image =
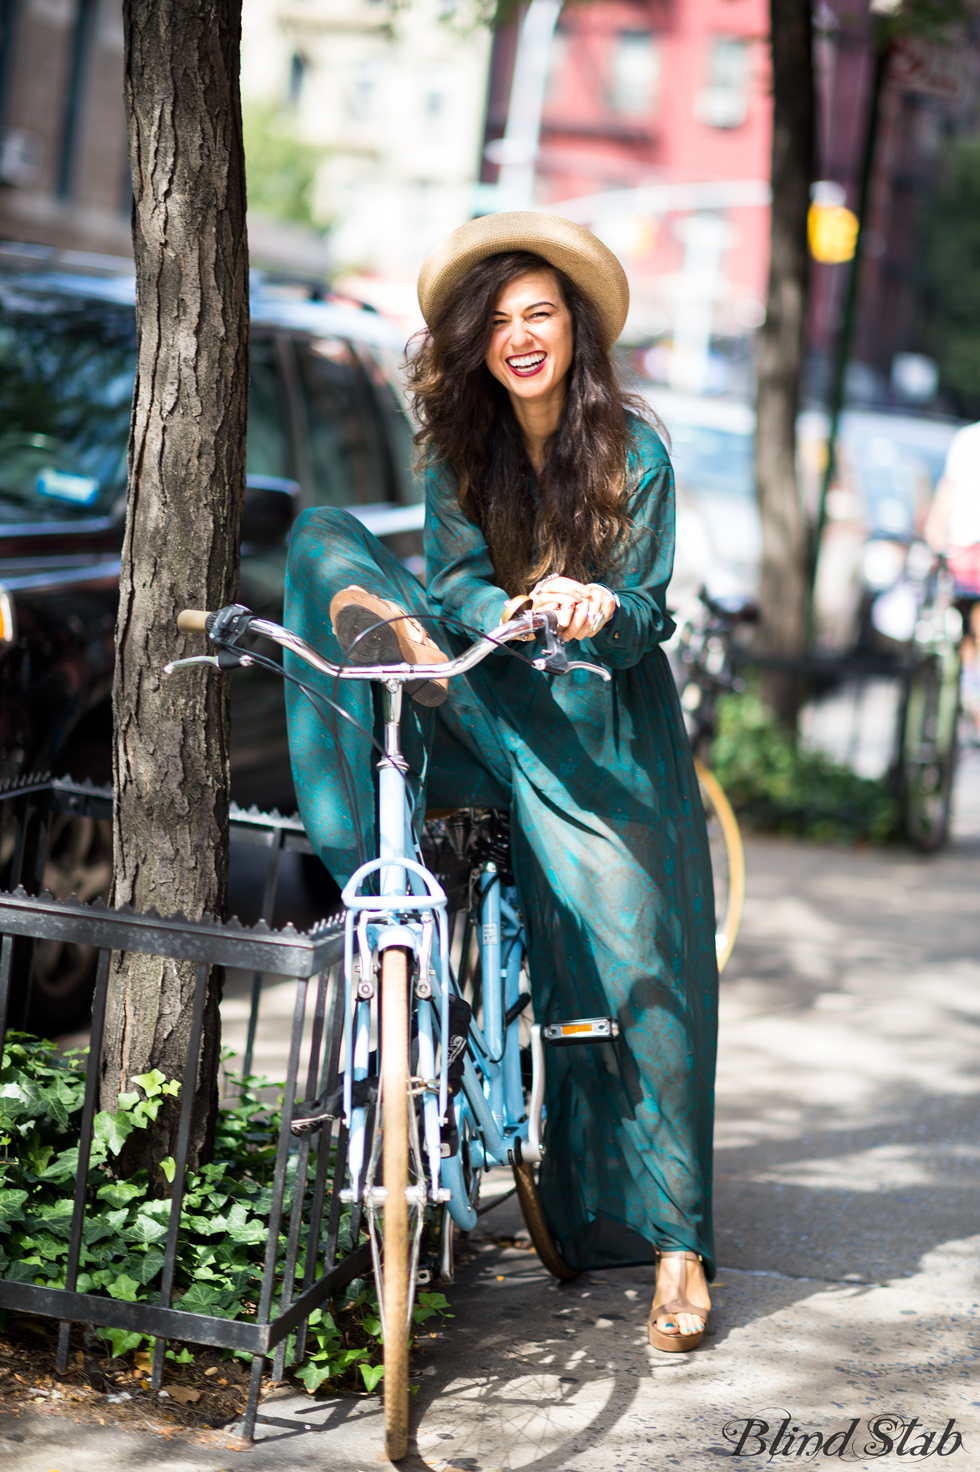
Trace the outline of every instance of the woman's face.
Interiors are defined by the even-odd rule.
[[[572,362],[574,333],[572,317],[562,297],[554,273],[546,269],[519,276],[501,290],[494,305],[492,334],[485,361],[492,375],[506,387],[511,396],[527,402],[562,395],[564,382]]]

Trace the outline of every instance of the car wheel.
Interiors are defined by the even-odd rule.
[[[90,1009],[95,980],[98,949],[88,945],[57,940],[41,940],[35,944],[27,1020],[28,1030],[51,1036],[69,1031],[83,1023]],[[41,886],[59,900],[73,896],[85,904],[100,896],[107,900],[112,876],[112,833],[110,821],[62,814],[53,819],[49,851]]]

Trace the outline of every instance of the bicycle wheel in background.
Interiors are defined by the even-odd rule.
[[[919,851],[932,852],[940,848],[948,836],[957,748],[957,731],[960,695],[960,658],[958,648],[951,643],[917,665],[910,676],[903,721],[899,794],[903,827],[909,843]]]
[[[744,900],[745,882],[744,851],[737,819],[721,786],[709,769],[696,759],[695,764],[705,811],[715,888],[716,944],[719,972],[723,969],[731,954],[739,928]]]
[[[409,1005],[408,950],[392,946],[384,951],[381,970],[381,1099],[383,1118],[382,1156],[385,1196],[383,1212],[382,1296],[384,1335],[384,1376],[383,1381],[385,1452],[391,1462],[404,1458],[408,1448],[408,1367],[411,1305],[414,1285],[410,1281],[411,1250],[407,1190],[409,1182]]]

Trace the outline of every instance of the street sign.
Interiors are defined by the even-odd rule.
[[[952,102],[960,99],[964,87],[963,49],[948,43],[938,43],[922,37],[907,36],[897,41],[893,48],[889,71],[889,81],[907,91]]]

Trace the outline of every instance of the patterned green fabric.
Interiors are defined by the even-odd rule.
[[[402,739],[420,805],[510,808],[515,879],[527,928],[535,1018],[543,1022],[600,1014],[616,1017],[621,1029],[617,1043],[547,1050],[547,1147],[539,1187],[549,1225],[568,1264],[580,1269],[653,1262],[655,1246],[696,1250],[713,1277],[711,1165],[717,998],[713,885],[698,785],[672,678],[660,644],[673,630],[664,606],[675,542],[673,480],[667,452],[653,429],[635,420],[630,476],[633,531],[614,569],[602,578],[622,599],[616,618],[592,639],[568,646],[569,655],[602,663],[614,672],[610,684],[581,670],[560,678],[533,671],[525,644],[491,656],[467,676],[451,681],[449,701],[432,711],[407,700]],[[506,594],[496,586],[483,534],[459,511],[452,476],[435,470],[426,478],[426,590],[361,525],[343,511],[313,510],[300,516],[292,536],[287,583],[286,622],[330,658],[341,657],[327,618],[332,593],[354,582],[412,611],[454,621],[426,626],[450,655],[499,622]],[[341,719],[336,732],[351,771],[346,788],[333,739],[308,703],[287,686],[291,752],[300,809],[310,837],[338,882],[346,879],[358,863],[352,798],[368,854],[375,853],[374,762],[365,737]],[[368,686],[320,680],[317,685],[367,728],[376,720]]]

